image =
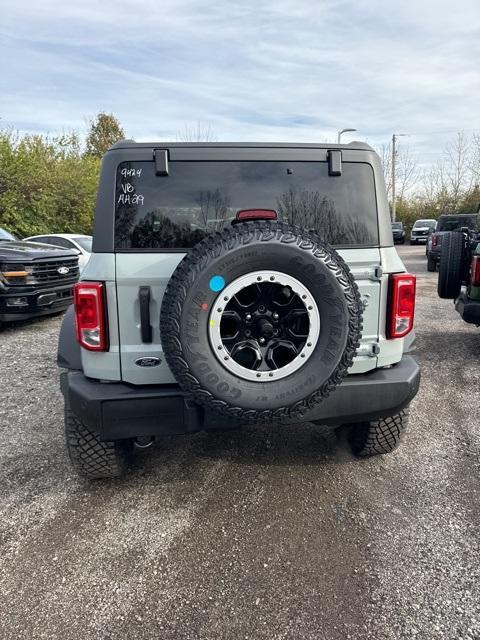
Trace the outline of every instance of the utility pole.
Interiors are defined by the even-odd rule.
[[[396,166],[395,168],[396,156],[396,138],[407,135],[405,134],[393,134],[392,139],[392,163],[391,161],[392,169],[392,222],[396,222],[396,202],[395,181],[395,172]]]

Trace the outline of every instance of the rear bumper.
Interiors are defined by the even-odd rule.
[[[103,383],[86,378],[81,371],[69,371],[61,374],[61,385],[62,391],[72,410],[87,426],[99,432],[102,439],[107,440],[148,436],[163,436],[189,433],[203,429],[221,429],[238,428],[242,424],[231,420],[226,424],[225,418],[206,412],[187,397],[177,385],[149,386],[135,386],[122,383]],[[303,417],[302,421],[334,425],[371,420],[396,414],[407,405],[417,393],[420,380],[420,371],[417,362],[410,356],[404,356],[400,362],[388,369],[380,369],[369,373],[349,376],[329,397]]]
[[[54,313],[65,310],[72,302],[72,291],[73,283],[53,288],[32,290],[31,288],[26,291],[20,287],[12,287],[0,289],[0,321],[7,322],[18,320],[22,320]],[[21,306],[8,304],[16,300],[22,300]]]
[[[480,324],[480,301],[474,300],[469,299],[463,291],[455,302],[455,308],[465,322],[479,326]]]

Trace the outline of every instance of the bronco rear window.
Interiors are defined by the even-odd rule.
[[[369,164],[343,162],[341,176],[329,176],[327,162],[205,161],[181,161],[169,162],[169,176],[156,176],[154,162],[123,162],[117,169],[116,194],[115,245],[118,250],[187,249],[192,247],[209,233],[220,230],[231,223],[240,209],[275,209],[279,219],[316,231],[325,241],[338,246],[378,246],[378,225],[373,170]]]

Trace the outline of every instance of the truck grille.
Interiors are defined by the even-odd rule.
[[[77,281],[79,276],[78,257],[64,259],[32,261],[32,262],[2,264],[2,275],[7,285],[18,287],[19,286],[38,287],[45,288],[58,285],[73,283]]]
[[[33,268],[31,277],[39,284],[54,283],[73,280],[77,280],[79,275],[78,261],[77,257],[72,259],[37,262],[32,263]],[[66,273],[60,272],[67,269]]]

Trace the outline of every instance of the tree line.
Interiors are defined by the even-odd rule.
[[[101,112],[89,122],[87,134],[84,139],[77,131],[51,137],[37,134],[21,134],[9,128],[0,129],[0,226],[22,237],[51,232],[68,232],[91,233],[101,158],[110,146],[126,136],[122,127],[115,115]],[[447,145],[442,158],[427,169],[421,170],[410,148],[401,145],[396,158],[397,219],[409,226],[418,218],[436,218],[443,213],[476,212],[480,204],[480,134],[468,135],[460,131]],[[180,140],[212,141],[216,139],[211,128],[198,123],[196,127],[187,128],[178,135]],[[391,146],[385,145],[378,150],[384,170],[388,194],[391,198]]]
[[[0,226],[21,237],[56,232],[91,233],[92,223],[101,158],[110,146],[126,136],[117,119],[112,114],[100,113],[89,123],[88,132],[84,142],[78,133],[74,132],[51,137],[35,134],[21,134],[9,128],[0,129]]]

